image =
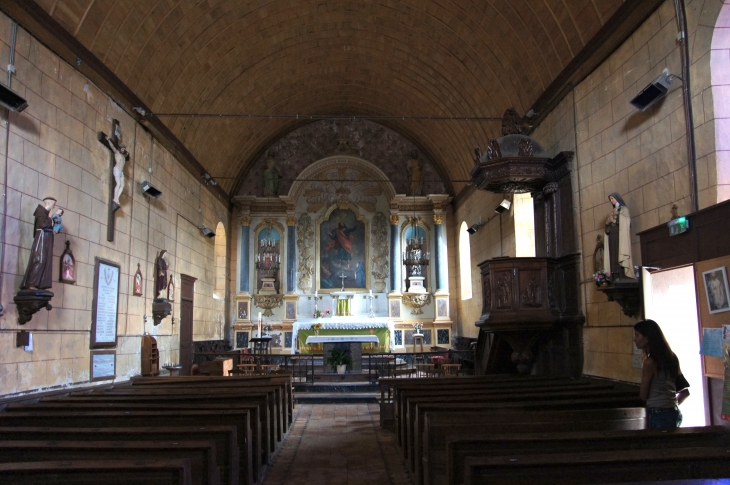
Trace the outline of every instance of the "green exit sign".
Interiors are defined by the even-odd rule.
[[[689,221],[686,217],[682,216],[672,220],[668,224],[670,236],[674,236],[686,232],[689,228]]]

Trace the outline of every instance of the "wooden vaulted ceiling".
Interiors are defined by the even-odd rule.
[[[464,187],[472,166],[473,147],[501,133],[499,120],[462,120],[475,117],[498,118],[511,106],[524,115],[623,5],[623,0],[136,0],[34,0],[37,4],[111,71],[155,113],[272,114],[386,116],[410,117],[380,121],[406,136],[427,151],[456,194]],[[159,118],[229,195],[260,151],[304,121],[290,118],[203,117],[163,116]],[[416,119],[412,117],[455,117],[461,121]]]

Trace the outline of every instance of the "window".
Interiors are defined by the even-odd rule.
[[[469,234],[467,231],[468,227],[465,221],[461,223],[458,240],[459,248],[460,285],[462,300],[468,300],[472,298],[472,270]]]

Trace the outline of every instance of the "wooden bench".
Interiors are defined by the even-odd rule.
[[[505,434],[486,436],[478,440],[460,440],[449,442],[447,448],[448,474],[446,475],[432,465],[434,484],[462,484],[465,479],[465,462],[468,457],[482,458],[518,454],[547,453],[580,453],[586,451],[599,451],[662,448],[678,448],[724,446],[730,445],[730,430],[719,426],[684,428],[673,430],[649,430],[590,432],[566,432]]]
[[[0,440],[9,440],[21,437],[25,440],[84,441],[149,441],[154,443],[162,441],[183,441],[210,440],[215,443],[216,459],[222,484],[239,485],[239,454],[236,435],[236,428],[231,426],[195,426],[193,427],[169,427],[111,428],[107,427],[95,428],[43,427],[0,427]]]
[[[182,410],[148,411],[117,410],[113,411],[87,411],[23,412],[19,411],[0,413],[0,427],[58,427],[85,428],[92,426],[101,427],[149,427],[149,423],[157,423],[163,426],[178,427],[202,427],[227,425],[235,427],[239,456],[239,483],[243,485],[253,485],[255,465],[252,452],[251,422],[251,414],[249,410],[210,410],[196,411]],[[260,476],[256,475],[256,481]]]
[[[3,485],[97,485],[101,483],[107,485],[148,485],[152,483],[156,485],[190,485],[190,462],[186,459],[156,460],[152,459],[129,461],[121,460],[105,461],[97,460],[26,462],[0,463],[0,475]]]
[[[644,407],[628,408],[606,408],[597,413],[595,409],[574,409],[571,401],[560,402],[566,409],[543,410],[543,404],[538,404],[536,409],[524,409],[524,405],[517,409],[480,409],[476,411],[430,412],[425,413],[422,443],[423,452],[418,454],[420,467],[416,468],[419,478],[416,483],[431,484],[434,476],[447,473],[447,444],[453,440],[473,439],[507,433],[582,431],[632,430],[643,429],[645,425],[645,411]]]
[[[211,441],[180,441],[172,442],[163,440],[155,442],[147,441],[128,441],[124,442],[104,441],[59,441],[37,440],[18,440],[6,441],[0,440],[0,463],[25,462],[35,462],[65,460],[73,461],[94,460],[110,461],[115,460],[145,460],[154,457],[154,459],[188,459],[190,464],[191,485],[219,485],[220,481],[216,458],[215,444]]]
[[[498,485],[516,484],[525,485],[542,485],[550,483],[570,484],[635,482],[643,480],[650,481],[671,480],[674,484],[677,480],[727,478],[730,474],[730,447],[707,447],[705,448],[641,449],[594,452],[517,455],[488,458],[467,458],[465,465],[468,471],[465,477],[465,485],[479,485],[483,484]]]

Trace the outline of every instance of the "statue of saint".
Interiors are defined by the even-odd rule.
[[[47,197],[43,199],[43,205],[39,204],[34,212],[34,238],[30,256],[25,274],[20,286],[21,289],[47,289],[52,287],[52,263],[54,239],[52,214],[56,204],[56,199],[51,197]]]
[[[610,194],[608,198],[612,206],[612,209],[606,220],[605,225],[604,262],[604,271],[610,272],[613,281],[629,278],[635,279],[631,251],[630,224],[630,213],[623,200],[619,194],[615,192]]]
[[[407,168],[409,175],[409,195],[414,196],[418,196],[422,195],[423,185],[422,172],[422,162],[418,158],[418,151],[414,149],[411,153],[411,158],[407,164]]]
[[[263,173],[264,177],[264,196],[277,196],[280,178],[280,173],[275,160],[273,151],[270,151],[266,164],[266,168]]]
[[[155,278],[156,298],[163,298],[161,295],[162,291],[166,289],[168,284],[167,273],[168,266],[167,257],[167,250],[161,250],[155,262]]]
[[[125,145],[119,145],[119,149],[116,148],[110,137],[106,136],[109,145],[114,154],[115,164],[113,168],[113,175],[115,180],[115,184],[113,200],[113,211],[120,209],[120,202],[119,198],[123,191],[124,187],[125,179],[123,171],[124,170],[124,166],[129,157],[129,153],[126,149]]]

